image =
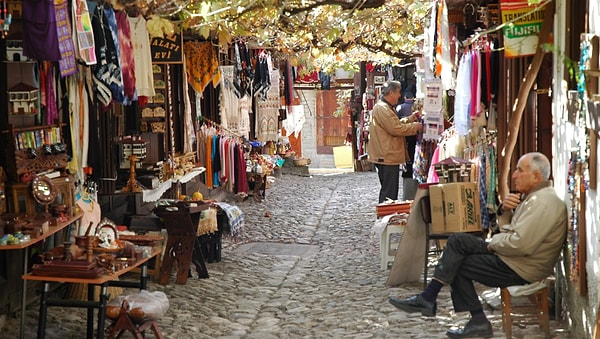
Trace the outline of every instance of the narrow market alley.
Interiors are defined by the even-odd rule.
[[[375,207],[379,183],[375,172],[313,174],[310,178],[288,175],[277,178],[266,192],[266,199],[260,203],[249,199],[243,202],[233,202],[245,212],[245,225],[240,240],[223,239],[222,261],[207,264],[209,279],[190,277],[185,285],[174,284],[173,278],[166,287],[150,281],[148,290],[165,292],[171,305],[165,316],[158,321],[165,338],[261,338],[446,338],[445,332],[453,325],[462,326],[468,320],[469,314],[455,314],[452,310],[448,287],[444,288],[438,300],[438,315],[434,319],[401,312],[388,303],[389,296],[408,296],[420,292],[423,283],[416,282],[392,288],[385,285],[389,272],[379,268],[379,241],[370,234],[375,220]],[[53,307],[48,310],[46,338],[85,338],[85,314],[84,310]],[[25,338],[34,338],[37,332],[38,302],[28,305],[26,315]],[[0,334],[1,338],[19,338],[19,318],[8,317]],[[503,338],[501,312],[487,309],[487,313],[494,326],[495,338]],[[542,338],[542,333],[536,326],[515,329],[515,337]],[[551,338],[569,338],[562,324],[551,320]],[[149,330],[146,338],[155,338]]]

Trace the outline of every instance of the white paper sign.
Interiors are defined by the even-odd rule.
[[[425,96],[423,102],[423,112],[437,112],[441,111],[442,107],[443,92],[441,80],[427,80],[426,83]]]

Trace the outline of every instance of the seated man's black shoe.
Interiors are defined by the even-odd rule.
[[[417,294],[405,299],[390,298],[389,300],[391,304],[397,308],[406,312],[413,313],[420,312],[424,316],[429,316],[431,317],[436,315],[437,305],[436,301],[430,302],[426,300],[419,294]]]
[[[493,337],[493,331],[491,323],[487,320],[483,321],[485,322],[476,323],[471,320],[465,325],[465,327],[461,329],[450,330],[446,333],[448,337],[453,339],[466,338],[488,338]]]

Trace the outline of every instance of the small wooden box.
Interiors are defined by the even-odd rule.
[[[461,182],[469,182],[473,181],[471,176],[472,172],[473,165],[470,161],[458,158],[451,157],[443,160],[433,166],[439,179],[440,184],[446,183]]]

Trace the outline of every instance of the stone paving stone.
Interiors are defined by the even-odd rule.
[[[166,339],[217,338],[221,339],[320,338],[413,338],[419,339],[446,338],[445,332],[452,326],[462,326],[469,318],[468,314],[453,312],[448,289],[444,287],[438,299],[438,315],[432,318],[397,311],[387,300],[392,296],[407,297],[421,291],[422,282],[407,283],[393,288],[385,286],[389,271],[379,270],[379,243],[371,234],[379,185],[376,172],[360,172],[306,176],[282,175],[266,190],[266,199],[260,203],[249,199],[240,203],[231,196],[231,203],[239,206],[245,212],[245,227],[240,239],[223,238],[222,262],[207,264],[210,279],[189,278],[186,285],[174,285],[174,278],[166,287],[150,282],[149,290],[161,290],[169,297],[170,309],[158,323]],[[85,310],[54,307],[49,309],[46,338],[85,338]],[[35,303],[27,306],[25,338],[35,338],[39,305]],[[0,334],[0,338],[18,338],[19,318],[8,317]],[[503,338],[500,311],[485,310],[494,327],[495,338]],[[537,326],[515,329],[515,338],[543,338]],[[553,339],[569,338],[567,324],[551,321]],[[311,245],[309,251],[287,250],[285,244]],[[242,248],[272,243],[278,244],[262,251],[253,251]],[[149,331],[145,337],[154,338]]]

